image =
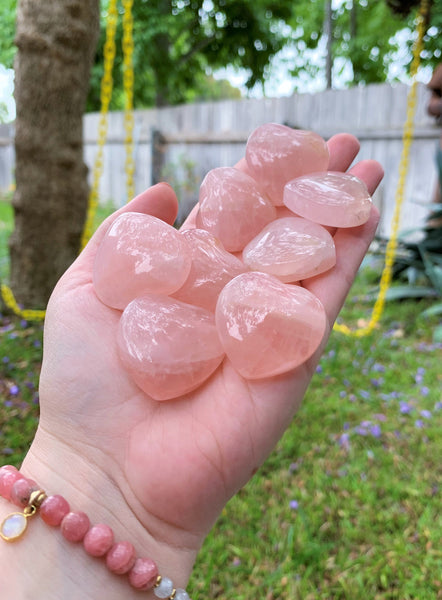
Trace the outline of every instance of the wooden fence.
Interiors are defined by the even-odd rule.
[[[232,100],[207,103],[198,103],[167,108],[135,111],[134,156],[136,168],[136,188],[137,194],[157,180],[167,179],[176,186],[180,200],[181,220],[197,200],[199,184],[207,171],[214,167],[232,165],[243,156],[246,141],[251,131],[259,125],[268,122],[278,122],[304,129],[312,129],[326,138],[343,131],[355,134],[361,142],[360,159],[372,158],[380,161],[384,167],[386,175],[374,199],[383,214],[378,233],[385,238],[389,235],[398,179],[398,169],[402,148],[402,132],[406,114],[408,87],[404,85],[392,86],[384,84],[357,87],[342,91],[330,90],[313,95],[297,94],[285,98]],[[439,130],[425,111],[429,93],[421,83],[418,89],[418,103],[415,118],[415,131],[406,188],[406,201],[402,212],[401,229],[417,227],[427,215],[436,182],[436,171],[434,157]],[[124,164],[125,160],[123,114],[116,112],[109,115],[108,137],[104,153],[104,171],[100,186],[100,200],[120,207],[126,200]],[[0,130],[0,188],[6,188],[12,180],[13,164],[12,140],[13,128],[3,126]],[[84,153],[86,163],[92,167],[97,148],[98,114],[87,114],[84,121],[85,141]]]

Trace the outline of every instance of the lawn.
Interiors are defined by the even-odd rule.
[[[442,520],[441,515],[442,397],[441,346],[431,342],[436,319],[424,320],[416,317],[431,301],[404,301],[387,305],[380,327],[370,336],[357,339],[333,333],[302,407],[280,443],[252,481],[230,502],[202,549],[189,588],[192,598],[234,600],[326,600],[334,599],[431,600],[442,597]],[[3,313],[0,320],[0,463],[20,464],[38,421],[38,382],[42,342],[42,327]],[[341,316],[349,325],[368,318],[372,306],[364,299],[378,274],[376,260],[362,270]],[[0,278],[5,279],[8,269],[6,243],[11,226],[9,207],[0,201]]]

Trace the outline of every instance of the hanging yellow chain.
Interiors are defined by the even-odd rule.
[[[386,248],[385,263],[381,276],[379,293],[373,308],[370,320],[366,326],[353,330],[343,324],[334,323],[334,330],[349,336],[362,337],[368,335],[373,331],[380,320],[385,306],[386,295],[391,283],[395,256],[397,247],[401,209],[405,195],[405,186],[410,158],[410,151],[413,139],[414,123],[414,117],[416,109],[417,89],[417,73],[423,48],[423,40],[426,29],[426,19],[429,9],[429,0],[422,0],[417,21],[417,37],[413,49],[413,58],[410,70],[412,82],[407,99],[407,109],[402,140],[402,152],[399,165],[399,176],[395,199],[395,205],[391,227],[391,235]]]
[[[135,194],[134,174],[135,168],[133,157],[133,138],[134,120],[133,105],[134,83],[133,58],[134,43],[133,42],[133,21],[132,12],[133,0],[122,0],[124,10],[123,19],[123,38],[122,42],[123,54],[123,84],[125,95],[125,113],[124,117],[126,158],[125,165],[126,179],[127,201],[131,200]]]
[[[107,116],[112,95],[113,83],[112,73],[116,52],[115,37],[118,17],[117,4],[117,0],[110,0],[108,10],[106,30],[106,38],[104,46],[104,71],[101,83],[100,99],[101,103],[100,116],[98,128],[97,153],[94,164],[92,176],[92,183],[89,198],[88,211],[81,241],[81,249],[83,249],[92,235],[93,231],[93,225],[99,201],[99,185],[103,170],[103,152],[107,136],[108,124]]]

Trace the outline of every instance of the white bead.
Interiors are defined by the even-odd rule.
[[[170,579],[166,577],[162,577],[160,584],[156,587],[154,587],[154,593],[158,598],[165,599],[169,598],[173,590],[173,583]]]
[[[177,588],[175,598],[175,600],[191,600],[189,596],[185,590],[181,588]]]

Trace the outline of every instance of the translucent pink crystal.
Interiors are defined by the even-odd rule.
[[[234,252],[241,250],[262,228],[273,220],[276,215],[275,208],[252,177],[234,168],[226,167],[222,167],[210,170],[201,184],[199,198],[200,205],[196,221],[197,227],[209,231],[221,241],[226,250]]]
[[[335,247],[332,236],[320,225],[299,217],[288,217],[275,220],[264,228],[243,250],[243,257],[244,263],[254,270],[272,274],[285,283],[292,282],[312,277],[333,267],[336,261]]]
[[[272,123],[263,125],[254,130],[248,139],[245,156],[251,174],[263,188],[275,206],[283,205],[283,193],[284,185],[289,181],[299,176],[314,172],[327,170],[329,162],[329,152],[325,141],[317,133],[301,130],[296,130],[286,126]]]
[[[177,290],[184,282],[189,274],[191,263],[190,253],[185,240],[173,227],[153,216],[137,213],[124,213],[118,217],[110,227],[97,252],[94,266],[93,283],[97,295],[104,304],[114,308],[122,309],[137,296],[147,293],[169,294]]]
[[[168,297],[153,294],[137,298],[127,306],[121,318],[118,333],[118,343],[121,360],[139,387],[155,400],[166,400],[179,396],[196,388],[213,373],[224,358],[224,352],[218,338],[214,315],[205,309],[187,304]]]
[[[219,297],[216,310],[216,323],[221,342],[227,355],[235,369],[246,378],[251,379],[270,377],[290,370],[306,361],[317,349],[325,332],[326,320],[324,308],[318,299],[304,288],[294,285],[284,284],[271,275],[253,272],[239,275],[224,288]]]
[[[201,229],[194,229],[181,232],[188,244],[192,258],[192,264],[188,278],[180,289],[172,295],[183,302],[198,306],[214,312],[218,296],[224,286],[233,278],[247,269],[241,261],[225,250],[221,242],[209,232]]]
[[[364,182],[351,174],[336,172],[329,172],[325,173],[317,173],[295,179],[287,184],[284,191],[284,204],[292,211],[306,218],[326,226],[341,227],[352,227],[361,225],[369,219],[372,203],[371,198]]]

